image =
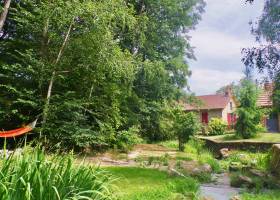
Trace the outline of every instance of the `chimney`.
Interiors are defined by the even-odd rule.
[[[232,95],[232,90],[231,86],[227,86],[226,88],[225,95],[227,97],[231,97]]]
[[[264,90],[266,91],[270,91],[272,88],[272,83],[269,83],[267,80],[264,84]]]

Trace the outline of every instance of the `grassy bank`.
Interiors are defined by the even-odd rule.
[[[234,134],[230,134],[214,136],[201,137],[201,138],[205,138],[209,140],[212,140],[218,142],[255,142],[272,143],[280,143],[280,134],[278,133],[261,133],[256,136],[256,137],[248,139],[243,139],[238,137]]]
[[[65,156],[59,155],[55,155],[47,156],[45,152],[38,147],[34,149],[26,147],[22,151],[7,158],[1,158],[0,167],[0,194],[1,200],[67,200],[65,199],[80,200],[84,199],[91,200],[105,200],[111,198],[110,182],[111,178],[106,173],[100,169],[95,167],[83,165],[74,165],[74,158],[70,155]]]
[[[105,169],[115,177],[118,179],[115,182],[116,186],[116,192],[118,199],[125,200],[164,200],[187,199],[196,199],[199,186],[198,182],[192,178],[172,177],[166,173],[153,169],[138,168],[128,167],[110,167]]]

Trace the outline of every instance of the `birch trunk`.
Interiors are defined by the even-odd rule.
[[[42,127],[43,127],[47,120],[48,111],[50,102],[51,94],[52,94],[52,90],[55,79],[57,73],[56,70],[56,66],[59,62],[63,53],[63,49],[64,50],[68,40],[70,36],[71,31],[73,26],[74,19],[73,19],[66,34],[62,45],[60,49],[56,59],[54,63],[54,70],[51,77],[49,84],[47,93],[46,102],[44,107],[43,116]],[[41,132],[40,135],[41,137]]]
[[[11,2],[11,0],[6,0],[4,3],[4,7],[3,11],[0,16],[0,32],[1,32],[5,23],[8,12]]]

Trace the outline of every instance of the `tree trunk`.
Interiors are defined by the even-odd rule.
[[[185,145],[181,138],[178,138],[179,146],[179,151],[184,152],[185,146]]]
[[[4,24],[5,23],[8,12],[11,2],[11,0],[6,0],[4,3],[4,8],[2,14],[1,12],[0,21],[0,32],[2,31]]]
[[[60,49],[56,59],[54,63],[54,70],[51,77],[48,88],[47,94],[46,101],[43,112],[43,116],[42,127],[44,126],[47,120],[48,111],[50,102],[51,95],[55,78],[55,77],[57,73],[55,67],[56,69],[56,66],[59,62],[61,58],[63,51],[64,50],[68,40],[69,39],[72,28],[73,27],[74,19],[72,20],[66,35],[65,36],[63,43]],[[41,133],[40,131],[40,135],[41,137]]]

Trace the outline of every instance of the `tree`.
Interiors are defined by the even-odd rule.
[[[173,128],[174,132],[178,139],[179,149],[179,151],[184,151],[185,147],[185,144],[190,138],[192,136],[199,130],[199,125],[197,117],[195,113],[191,112],[187,112],[187,113],[180,107],[176,107],[173,112],[174,116],[174,121]]]
[[[38,129],[51,145],[59,143],[66,148],[82,148],[86,146],[101,147],[112,147],[117,138],[135,127],[139,127],[141,136],[153,140],[159,140],[166,139],[166,131],[161,128],[164,120],[165,107],[180,98],[184,94],[183,89],[187,84],[186,77],[190,74],[187,62],[184,56],[187,52],[189,59],[193,57],[192,50],[186,31],[194,28],[200,18],[204,3],[200,0],[162,0],[158,1],[148,0],[63,0],[51,1],[21,0],[12,2],[10,11],[1,35],[0,52],[0,114],[0,127],[4,129],[14,128],[31,121],[39,115],[44,118],[39,125]]]
[[[243,82],[242,80],[241,89],[239,94],[237,97],[240,104],[238,108],[237,109],[237,116],[238,116],[236,124],[236,134],[241,137],[246,139],[254,137],[257,134],[258,130],[258,125],[260,124],[261,116],[261,112],[258,108],[257,106],[258,90],[257,86],[253,84],[251,80],[247,79],[246,78]]]
[[[278,107],[278,111],[280,108],[278,103],[279,101],[279,88],[278,83],[279,85],[280,67],[280,35],[279,37],[280,29],[279,25],[280,21],[280,4],[278,0],[266,0],[262,15],[258,21],[252,26],[252,34],[256,37],[256,41],[260,43],[260,46],[251,48],[243,49],[244,56],[243,61],[246,66],[255,67],[262,73],[268,72],[269,76],[276,84],[274,92],[274,101],[275,101],[274,105]],[[253,2],[253,0],[247,2]]]
[[[0,34],[2,31],[2,29],[6,20],[6,19],[8,12],[11,2],[11,0],[5,0],[4,2],[4,6],[2,12],[0,16]]]

